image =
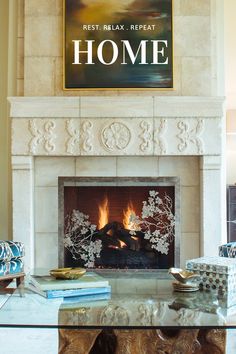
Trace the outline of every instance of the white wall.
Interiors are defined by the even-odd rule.
[[[227,110],[236,110],[236,67],[235,63],[236,59],[236,35],[235,37],[236,29],[236,23],[235,19],[236,7],[236,0],[224,0],[224,9],[225,27],[224,31],[225,45],[225,83],[227,106]]]
[[[225,85],[226,99],[227,121],[227,136],[226,134],[227,145],[226,149],[227,155],[227,166],[226,170],[227,178],[227,184],[232,184],[236,183],[236,67],[235,63],[236,59],[236,23],[235,19],[236,7],[236,0],[224,0],[224,8],[225,28],[224,32],[225,50]]]
[[[227,161],[227,170],[226,168],[227,176],[227,184],[235,184],[236,182],[236,110],[228,110],[227,113],[227,133],[226,137],[227,141],[227,153],[226,157]]]

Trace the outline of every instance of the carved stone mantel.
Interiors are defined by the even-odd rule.
[[[221,98],[171,97],[145,97],[141,100],[137,97],[124,98],[94,97],[86,98],[50,97],[36,98],[9,98],[11,104],[12,130],[12,151],[13,155],[41,156],[45,155],[58,156],[95,156],[146,155],[150,156],[171,155],[175,156],[188,155],[221,155],[221,140],[223,107]]]
[[[201,215],[200,225],[201,233],[200,250],[202,255],[216,255],[218,251],[218,245],[225,241],[225,225],[224,221],[225,195],[224,191],[225,183],[222,172],[224,149],[224,99],[220,97],[146,96],[137,96],[96,97],[9,97],[12,126],[12,156],[13,178],[13,236],[15,240],[20,239],[26,244],[26,268],[34,268],[34,225],[35,221],[34,214],[35,195],[34,184],[35,168],[33,159],[37,156],[55,156],[59,157],[76,156],[199,156]],[[214,213],[211,212],[214,204]]]

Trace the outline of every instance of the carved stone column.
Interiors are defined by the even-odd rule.
[[[12,156],[12,165],[13,203],[13,233],[15,242],[19,240],[25,244],[25,259],[24,257],[26,271],[34,267],[34,239],[33,224],[34,224],[33,213],[33,157],[27,156]]]
[[[225,212],[225,184],[223,183],[221,156],[202,156],[200,162],[200,171],[201,215],[201,255],[214,256],[218,254],[218,247],[226,241],[226,237]]]

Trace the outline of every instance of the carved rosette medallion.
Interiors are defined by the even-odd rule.
[[[33,136],[29,143],[29,153],[34,155],[37,151],[37,149],[41,144],[47,154],[54,152],[56,147],[53,141],[56,137],[54,133],[54,128],[55,130],[56,125],[55,121],[51,120],[49,120],[42,124],[42,128],[38,126],[38,120],[34,119],[30,120],[29,121],[29,130],[32,136]]]
[[[130,130],[125,124],[118,122],[114,122],[104,128],[101,134],[101,138],[102,142],[105,147],[106,148],[111,151],[119,150],[123,150],[129,145],[131,138],[131,134]]]

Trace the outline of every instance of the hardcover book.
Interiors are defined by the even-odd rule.
[[[88,295],[80,296],[68,297],[64,298],[64,303],[83,303],[92,302],[96,301],[107,300],[111,299],[111,293],[109,292],[101,294]]]
[[[85,288],[72,289],[58,290],[42,290],[38,288],[31,284],[28,284],[28,289],[48,299],[59,298],[72,297],[76,296],[77,297],[88,295],[93,295],[97,294],[110,293],[111,291],[111,287],[109,286],[105,287]]]
[[[51,290],[63,290],[76,289],[102,287],[108,287],[109,285],[108,280],[105,279],[99,275],[93,272],[88,272],[80,278],[75,280],[56,279],[50,276],[41,276],[31,275],[30,279],[30,283],[34,285],[34,286],[42,291]]]

